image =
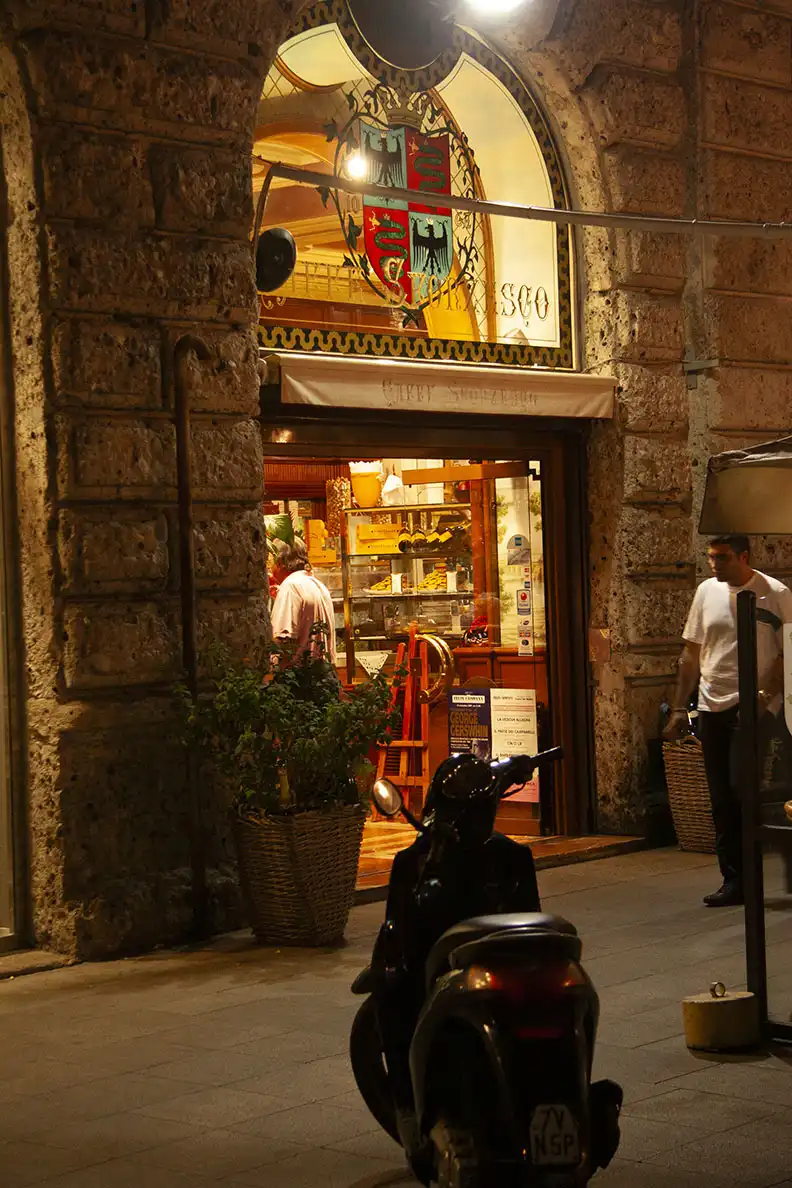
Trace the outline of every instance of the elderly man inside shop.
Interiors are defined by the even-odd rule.
[[[274,559],[273,577],[278,588],[271,614],[271,623],[273,640],[294,640],[300,653],[309,648],[318,656],[323,644],[325,657],[335,666],[336,660],[335,618],[332,598],[327,587],[309,571],[308,553],[304,542],[298,538],[291,544],[281,541],[273,542]],[[316,624],[326,625],[327,630],[323,637],[318,637],[314,629]]]

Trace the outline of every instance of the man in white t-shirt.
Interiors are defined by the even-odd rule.
[[[324,654],[331,664],[336,665],[335,614],[331,595],[326,586],[307,571],[308,561],[307,549],[303,541],[296,539],[293,545],[277,542],[273,577],[279,587],[271,613],[272,639],[296,641],[300,653],[310,647],[316,656],[320,650],[319,642],[311,637],[315,624],[324,624],[327,629],[324,639]]]
[[[699,730],[716,832],[716,849],[724,885],[703,900],[709,907],[729,906],[743,903],[741,810],[737,772],[738,704],[737,593],[748,589],[756,594],[758,689],[761,740],[767,747],[775,729],[775,717],[782,705],[783,680],[782,624],[792,621],[792,592],[783,583],[751,568],[749,539],[741,534],[714,537],[708,547],[708,560],[714,576],[698,586],[683,634],[685,645],[679,664],[679,674],[672,714],[664,735],[676,738],[687,723],[687,704],[698,681]]]

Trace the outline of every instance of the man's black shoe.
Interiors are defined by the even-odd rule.
[[[731,882],[724,882],[721,888],[716,892],[704,897],[703,902],[710,907],[719,907],[738,906],[743,904],[744,900],[742,888],[739,884]]]

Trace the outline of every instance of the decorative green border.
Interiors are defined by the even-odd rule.
[[[333,329],[305,329],[296,327],[260,326],[258,334],[259,344],[267,350],[315,352],[379,358],[396,358],[439,362],[501,365],[515,367],[539,366],[551,369],[573,369],[573,356],[562,348],[454,340],[380,334],[372,332],[356,333]]]
[[[259,344],[269,350],[294,350],[374,357],[388,357],[465,363],[574,369],[574,345],[571,264],[572,243],[570,227],[557,225],[560,347],[552,347],[433,339],[410,336],[336,330],[313,330],[281,326],[259,326]],[[539,106],[525,83],[507,63],[489,47],[458,26],[454,30],[452,46],[428,66],[416,71],[401,70],[381,60],[364,39],[344,0],[319,0],[303,12],[289,33],[289,38],[335,22],[355,57],[372,76],[407,95],[437,87],[455,67],[462,54],[466,52],[504,85],[527,117],[547,167],[555,207],[567,207],[568,193],[558,152]]]

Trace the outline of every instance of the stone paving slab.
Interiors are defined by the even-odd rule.
[[[262,949],[246,934],[234,934],[199,949],[155,953],[135,960],[54,970],[0,983],[0,1186],[7,1188],[374,1188],[411,1183],[398,1147],[378,1129],[357,1094],[347,1060],[348,1028],[357,1005],[348,986],[366,960],[383,910],[379,904],[354,909],[346,945],[335,952]],[[601,993],[602,1017],[595,1072],[621,1080],[626,1089],[622,1149],[611,1167],[594,1182],[608,1188],[792,1188],[792,1057],[775,1054],[726,1059],[691,1054],[683,1044],[680,999],[720,979],[739,987],[744,977],[742,914],[738,909],[710,912],[699,901],[717,882],[711,858],[668,850],[634,854],[539,874],[545,906],[574,920],[584,937],[584,960]],[[792,914],[783,900],[772,915],[780,969],[792,937]],[[780,977],[778,996],[792,992]]]
[[[69,958],[46,950],[28,949],[7,953],[0,952],[0,981],[70,966],[74,962]]]

